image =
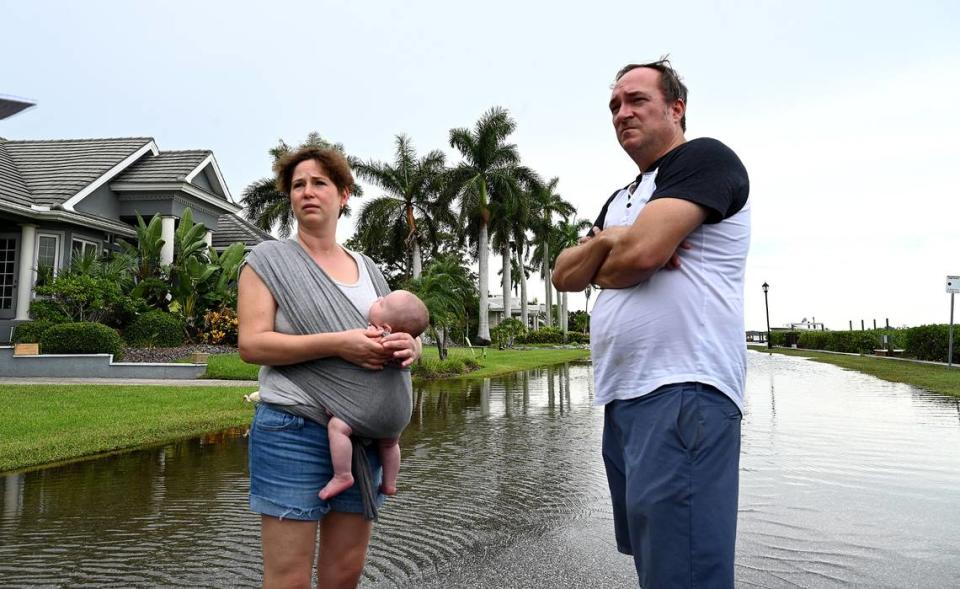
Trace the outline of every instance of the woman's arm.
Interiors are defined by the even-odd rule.
[[[287,365],[320,358],[337,356],[367,369],[382,369],[385,362],[394,357],[393,350],[388,351],[378,340],[381,332],[373,328],[304,335],[283,334],[275,331],[276,303],[262,279],[248,266],[242,270],[238,285],[238,346],[241,359],[250,363],[274,366]]]

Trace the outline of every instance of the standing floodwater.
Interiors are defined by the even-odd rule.
[[[738,586],[953,587],[960,572],[960,401],[797,358],[751,353],[743,447],[737,569]],[[619,586],[634,582],[631,559],[614,554],[606,485],[599,453],[602,410],[592,406],[591,366],[583,364],[532,371],[482,383],[438,383],[416,391],[414,418],[404,435],[400,495],[385,506],[372,543],[364,586],[572,586]],[[260,583],[259,519],[246,510],[246,442],[240,430],[156,448],[0,478],[0,586],[255,586]]]

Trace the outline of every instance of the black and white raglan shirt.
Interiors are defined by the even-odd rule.
[[[696,203],[707,211],[706,221],[686,238],[693,249],[680,251],[681,267],[675,270],[660,270],[643,283],[625,289],[605,289],[599,294],[591,316],[591,346],[595,377],[595,404],[602,405],[617,399],[631,399],[651,393],[663,385],[684,382],[699,382],[717,387],[742,409],[746,369],[746,349],[744,331],[743,285],[750,235],[749,181],[746,170],[735,153],[716,139],[700,138],[684,143],[667,153],[628,186],[615,192],[606,202],[595,225],[602,229],[614,226],[632,225],[647,203],[658,198],[678,198]]]

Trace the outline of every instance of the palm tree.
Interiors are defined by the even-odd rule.
[[[518,242],[526,240],[525,230],[528,224],[529,212],[529,200],[526,191],[512,194],[507,198],[491,201],[491,218],[489,227],[493,249],[501,253],[501,278],[503,305],[503,321],[512,318],[512,304],[510,296],[512,289],[511,284],[517,275],[512,270],[513,252],[519,247]],[[512,269],[507,274],[503,269]]]
[[[409,137],[399,134],[396,138],[396,155],[394,164],[372,161],[355,163],[355,169],[360,177],[380,187],[386,194],[365,204],[361,209],[356,229],[356,240],[365,251],[385,242],[395,251],[408,253],[410,273],[414,279],[420,278],[422,265],[421,242],[425,240],[436,250],[438,227],[456,224],[450,208],[449,199],[444,198],[440,189],[444,170],[444,155],[436,149],[419,160]]]
[[[528,313],[527,290],[527,280],[535,268],[527,264],[527,246],[529,245],[526,235],[520,235],[517,240],[513,242],[512,254],[510,262],[511,281],[513,285],[512,292],[516,295],[519,287],[519,294],[521,301],[521,321],[525,327],[528,327],[529,311]],[[498,272],[502,277],[503,271],[502,269]]]
[[[539,211],[539,215],[532,222],[531,227],[534,237],[534,247],[533,258],[541,260],[541,273],[545,286],[545,298],[547,306],[546,326],[552,326],[552,313],[550,308],[552,299],[552,264],[560,250],[551,249],[551,235],[557,230],[552,220],[555,213],[564,218],[574,215],[576,211],[572,204],[562,198],[556,191],[559,179],[555,176],[547,184],[537,187],[531,194],[531,209]]]
[[[520,193],[523,185],[536,183],[536,175],[529,169],[520,165],[520,158],[515,144],[506,144],[506,139],[515,130],[516,124],[505,109],[494,107],[482,115],[473,129],[457,128],[450,130],[450,145],[461,153],[463,160],[448,176],[449,188],[458,197],[462,224],[466,227],[468,240],[474,245],[479,265],[479,324],[477,338],[485,343],[490,341],[488,305],[489,228],[492,216],[491,203],[496,202],[507,202]],[[505,311],[509,304],[509,296],[505,302]]]
[[[242,192],[242,200],[245,206],[244,214],[246,218],[264,231],[271,232],[275,229],[279,237],[288,238],[294,226],[294,218],[288,195],[278,190],[273,177],[267,177],[250,183]],[[334,148],[344,154],[352,167],[356,167],[359,162],[357,158],[347,155],[342,144],[328,142],[316,132],[310,132],[304,142],[295,149],[306,147]],[[294,149],[281,138],[277,145],[269,150],[274,166],[285,155]],[[362,196],[362,188],[355,182],[351,187],[351,196]],[[343,215],[350,215],[349,207],[344,207]]]
[[[577,245],[582,233],[588,230],[592,227],[592,223],[588,220],[584,219],[577,219],[572,222],[565,219],[556,226],[556,231],[551,235],[550,246],[553,251],[552,258],[550,261],[551,267],[556,258],[563,249]],[[559,310],[558,325],[563,332],[568,331],[567,319],[567,293],[563,292],[560,296],[559,305]],[[548,299],[548,311],[549,313],[550,302]]]
[[[407,282],[407,288],[419,296],[429,310],[431,334],[436,342],[440,359],[446,358],[446,343],[448,329],[464,316],[467,302],[476,293],[468,271],[454,254],[437,257],[420,277]]]

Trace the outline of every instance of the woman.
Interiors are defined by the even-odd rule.
[[[344,249],[336,241],[337,223],[354,180],[344,157],[333,149],[304,148],[283,158],[276,166],[278,189],[289,195],[298,226],[295,241],[267,242],[253,249],[239,278],[239,354],[245,362],[260,364],[260,402],[254,418],[249,441],[252,510],[261,513],[265,587],[310,587],[318,524],[320,533],[317,573],[319,587],[355,587],[360,579],[372,528],[371,521],[364,518],[361,497],[356,485],[327,502],[316,495],[333,474],[325,424],[326,410],[315,392],[326,377],[362,367],[362,373],[348,381],[373,383],[365,394],[404,384],[409,391],[409,366],[421,355],[420,341],[400,332],[383,338],[378,330],[366,326],[365,313],[386,283],[369,259]],[[309,323],[297,323],[304,308],[331,325],[357,326],[317,333],[306,329]],[[376,445],[369,445],[366,454],[374,481],[380,479]],[[296,298],[322,291],[326,298],[313,304],[298,304]],[[325,282],[317,289],[297,283],[307,274]],[[302,270],[269,272],[303,263]],[[312,367],[314,373],[303,372],[304,367]]]

